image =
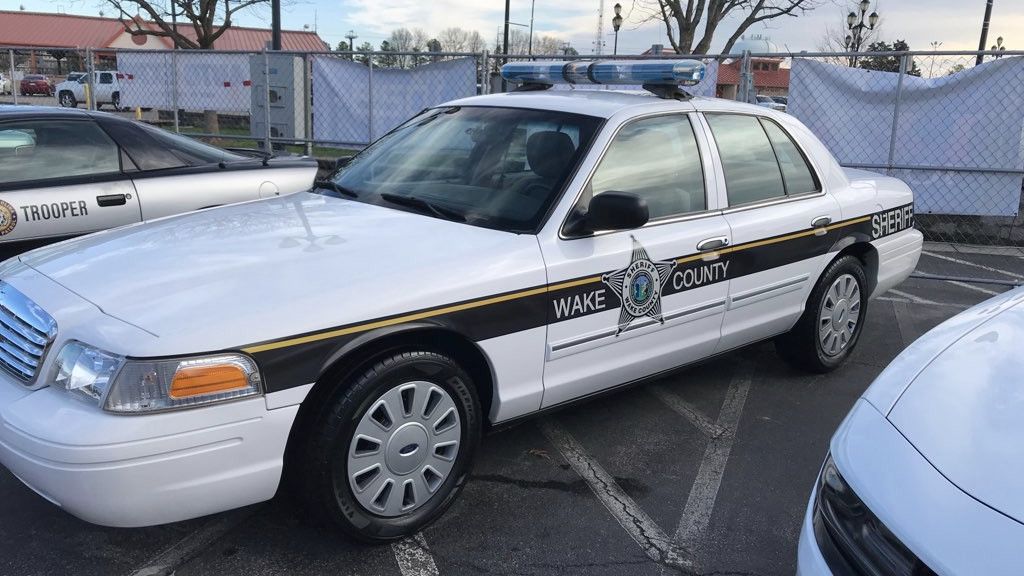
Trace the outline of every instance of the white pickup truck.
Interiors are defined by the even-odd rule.
[[[100,109],[105,104],[111,104],[115,110],[120,108],[120,82],[124,77],[123,73],[115,71],[94,71],[91,75],[92,81],[88,72],[73,80],[69,79],[58,84],[56,90],[59,103],[62,107],[77,107],[79,103],[87,103],[86,92],[86,85],[91,84],[90,88],[96,103],[96,109]]]

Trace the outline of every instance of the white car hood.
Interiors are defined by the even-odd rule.
[[[137,356],[176,354],[230,348],[545,283],[544,269],[535,237],[496,231],[374,205],[304,193],[223,207],[110,230],[33,251],[21,257],[23,262],[99,307],[103,312],[153,333],[158,344],[126,343],[112,351]]]
[[[1018,290],[1012,299],[1018,302],[969,330],[925,366],[895,404],[888,416],[890,421],[925,458],[949,480],[974,498],[1020,522],[1024,522],[1024,492],[1021,481],[1024,476],[1024,304],[1019,303],[1024,293]]]

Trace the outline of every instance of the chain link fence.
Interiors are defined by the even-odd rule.
[[[1024,238],[1021,205],[1024,164],[1024,52],[933,52],[700,55],[708,70],[704,81],[689,89],[694,95],[732,99],[785,110],[809,126],[844,166],[888,174],[905,180],[916,193],[916,222],[928,240],[955,251],[969,244],[993,254],[1021,257]],[[363,52],[262,52],[119,50],[0,47],[0,102],[108,110],[222,146],[317,156],[329,165],[334,158],[356,152],[421,110],[453,99],[505,90],[499,68],[507,61],[593,59],[590,55],[507,56],[485,53]],[[1006,278],[979,268],[967,270],[950,265],[929,270],[933,275],[999,281]],[[622,59],[680,58],[674,54],[615,57]],[[619,89],[632,87],[560,86],[556,89]]]

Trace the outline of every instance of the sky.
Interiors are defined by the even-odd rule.
[[[395,27],[422,28],[431,36],[449,25],[478,30],[492,48],[504,16],[504,0],[283,0],[282,22],[285,29],[302,29],[306,24],[332,46],[343,40],[349,30],[356,31],[358,45],[367,40],[377,47]],[[872,0],[872,9],[881,15],[880,39],[907,39],[912,49],[928,50],[933,42],[941,42],[941,50],[973,50],[977,48],[986,0]],[[844,25],[845,15],[855,3],[851,0],[810,0],[817,4],[816,9],[798,17],[784,17],[753,26],[747,33],[767,36],[783,51],[820,50],[828,29],[836,30]],[[555,36],[569,42],[582,54],[592,53],[597,33],[598,10],[601,0],[535,0],[534,34]],[[619,33],[619,54],[638,54],[655,43],[668,45],[663,22],[644,20],[644,2],[649,6],[656,0],[619,0],[622,4],[625,21]],[[988,45],[993,44],[996,37],[1003,36],[1007,49],[1024,49],[1024,0],[995,0]],[[103,9],[103,0],[0,0],[0,9],[15,10],[23,5],[26,10],[96,15]],[[269,27],[269,8],[268,4],[235,17],[237,25]],[[531,6],[530,0],[513,0],[510,21],[529,25]],[[613,41],[611,22],[613,0],[604,0],[606,13],[604,29],[605,51],[610,54]],[[713,52],[720,50],[735,27],[721,24],[712,47]]]

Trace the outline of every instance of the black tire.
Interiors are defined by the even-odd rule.
[[[78,103],[73,93],[69,91],[63,91],[58,95],[58,100],[61,107],[77,108]]]
[[[291,472],[297,495],[314,518],[338,528],[355,539],[369,543],[387,543],[414,534],[436,519],[453,503],[467,480],[482,431],[482,414],[475,388],[468,374],[452,359],[442,354],[424,351],[398,352],[378,360],[337,385],[319,413],[310,415],[311,421],[305,429]],[[358,501],[350,485],[348,468],[350,447],[357,427],[365,413],[388,391],[413,381],[427,382],[443,389],[455,403],[462,424],[458,451],[449,474],[420,507],[406,514],[388,517],[372,513]]]
[[[121,110],[121,109],[119,92],[114,92],[112,95],[112,105],[116,112]]]
[[[775,350],[784,360],[795,367],[814,373],[827,373],[837,368],[849,357],[859,340],[866,318],[868,303],[868,284],[862,262],[854,256],[847,255],[837,259],[828,266],[811,292],[802,315],[791,330],[775,339]],[[856,281],[858,298],[850,298],[846,311],[857,309],[858,317],[847,341],[836,350],[827,351],[820,336],[826,321],[819,320],[823,313],[832,308],[823,308],[823,304],[827,305],[826,299],[833,300],[828,293],[835,283],[846,275]],[[850,317],[840,314],[841,318],[848,322]]]

